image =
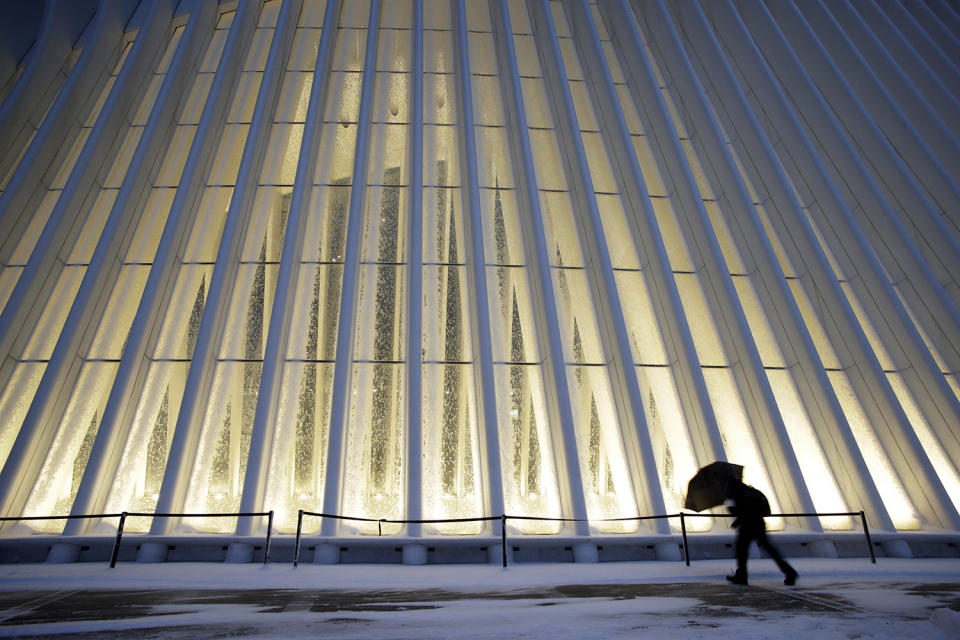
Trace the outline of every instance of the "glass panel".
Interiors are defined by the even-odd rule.
[[[744,466],[744,482],[756,487],[767,495],[773,513],[777,513],[781,509],[763,462],[751,423],[744,407],[732,373],[728,368],[703,368],[703,373],[711,403],[714,409],[724,447],[730,461]],[[766,525],[771,529],[779,529],[783,527],[783,518],[769,518]]]
[[[275,122],[305,122],[313,80],[313,73],[287,72],[285,75],[275,115]]]
[[[426,518],[458,518],[480,516],[483,512],[482,497],[483,471],[480,466],[476,398],[471,365],[439,364],[423,366],[423,489],[423,511]],[[485,524],[481,522],[458,523],[425,525],[425,529],[432,533],[457,534],[478,534]]]
[[[233,98],[227,116],[227,123],[247,123],[251,122],[259,89],[262,79],[262,72],[246,72],[241,74],[236,86]]]
[[[454,266],[442,265],[423,267],[423,359],[427,361],[448,362],[464,362],[473,360],[470,320],[472,316],[467,288],[468,280],[468,272],[465,266]]]
[[[104,406],[118,366],[115,362],[88,362],[83,365],[76,385],[69,399],[63,420],[44,461],[41,471],[22,512],[28,515],[68,514],[71,507],[90,456]],[[39,521],[35,528],[52,532],[62,530],[65,521]]]
[[[149,368],[143,389],[137,401],[134,417],[125,442],[117,470],[117,477],[128,481],[111,483],[104,509],[109,512],[132,511],[153,512],[157,502],[186,379],[189,363],[181,362],[153,362]],[[125,530],[136,532],[145,532],[149,530],[152,518],[131,518],[126,521]]]
[[[699,467],[695,457],[688,427],[684,419],[673,371],[668,367],[641,366],[636,368],[639,388],[644,400],[644,416],[649,433],[667,513],[675,513],[683,509],[689,479],[693,477]],[[695,518],[687,521],[686,526],[696,531],[704,531],[712,528],[713,520],[704,518]],[[678,521],[670,521],[672,529],[680,528]]]
[[[481,189],[480,200],[484,233],[484,255],[488,264],[513,265],[521,265],[527,263],[523,241],[523,234],[516,192],[512,190],[495,188],[496,189]]]
[[[368,184],[377,185],[406,185],[408,181],[408,144],[407,125],[376,124],[371,127],[371,143],[367,179]]]
[[[622,429],[611,394],[609,377],[606,367],[586,367],[568,366],[567,370],[573,410],[580,467],[587,509],[592,528],[602,533],[626,533],[638,531],[637,521],[605,522],[601,520],[637,515],[637,508],[621,436]]]
[[[150,267],[143,265],[125,265],[121,269],[105,309],[98,324],[95,336],[87,356],[90,359],[119,359],[139,304],[149,273]]]
[[[197,127],[193,125],[181,125],[176,128],[165,157],[153,186],[161,186],[174,187],[178,186],[185,163],[196,132]]]
[[[827,372],[873,480],[896,528],[903,530],[914,530],[920,527],[922,519],[912,504],[885,451],[854,392],[846,373],[842,371],[829,371]]]
[[[100,189],[96,199],[85,220],[68,259],[69,264],[88,264],[98,243],[100,236],[117,196],[118,191],[114,189]]]
[[[153,261],[176,191],[172,188],[152,188],[138,226],[125,258],[125,262],[132,263],[148,263]]]
[[[295,180],[304,126],[303,124],[276,123],[272,126],[270,138],[267,145],[260,180],[261,184],[293,185]]]
[[[410,74],[392,73],[376,73],[373,109],[373,122],[380,122],[404,123],[410,121],[408,110],[410,86],[409,88]]]
[[[235,182],[241,160],[249,125],[245,124],[227,124],[224,128],[219,147],[215,155],[208,180],[208,185],[225,186],[233,186]]]
[[[182,257],[184,262],[215,262],[222,232],[231,200],[233,189],[229,187],[207,187],[204,191],[197,212],[188,243]]]
[[[349,211],[350,187],[340,186],[321,186],[313,188],[310,204],[311,215],[308,216],[302,257],[302,261],[342,262],[344,258],[347,219]]]
[[[720,336],[709,306],[699,273],[675,273],[674,276],[683,306],[685,318],[690,328],[694,342],[698,359],[702,366],[728,366],[730,363],[724,350]]]
[[[184,503],[185,512],[201,513],[214,512],[234,512],[238,510],[248,457],[262,363],[256,362],[218,362],[215,366],[212,388],[203,419],[193,467]],[[236,517],[218,517],[214,518],[186,518],[181,526],[185,531],[228,532],[236,528]]]
[[[284,366],[281,382],[278,410],[265,491],[265,504],[275,505],[276,514],[274,525],[278,530],[290,533],[296,532],[298,509],[321,511],[324,497],[330,403],[334,368],[332,364],[305,362],[287,362]],[[303,522],[304,533],[317,533],[322,522],[316,518],[305,518]]]
[[[800,469],[816,510],[820,512],[845,512],[850,510],[841,493],[820,441],[803,406],[789,371],[770,369],[766,372],[769,380],[794,450],[801,461]],[[820,519],[824,528],[834,530],[850,529],[854,526],[850,517],[825,517]],[[834,446],[831,441],[827,446]]]
[[[457,186],[461,184],[461,174],[459,164],[460,158],[457,127],[451,126],[434,126],[426,125],[423,130],[423,185],[450,186]]]
[[[453,52],[452,34],[448,31],[425,31],[423,35],[424,57],[424,72],[429,73],[454,73],[456,69],[456,64]],[[425,11],[425,27],[429,20],[430,14]]]
[[[366,398],[364,402],[351,402],[349,429],[346,434],[346,456],[344,468],[342,510],[358,517],[399,519],[404,516],[406,505],[404,448],[406,440],[405,417],[405,365],[395,364],[362,363],[354,365],[352,398]],[[378,531],[377,523],[343,521],[340,526],[342,530],[371,534]],[[401,525],[383,524],[383,533],[398,533]]]
[[[25,362],[16,364],[9,380],[0,397],[0,463],[5,463],[28,411],[47,364],[46,362]]]
[[[411,68],[412,44],[411,31],[382,28],[379,33],[378,52],[376,71],[390,71],[409,72]],[[398,9],[396,0],[383,5],[384,14]],[[412,17],[412,7],[409,13],[403,12],[409,22]],[[390,26],[382,23],[382,27]]]
[[[349,185],[352,180],[357,129],[356,125],[325,124],[321,135],[320,148],[314,180],[315,184]]]
[[[317,61],[319,44],[322,34],[321,29],[301,29],[296,30],[287,69],[293,71],[313,71]]]
[[[44,307],[42,314],[31,332],[30,337],[22,353],[22,359],[49,359],[80,286],[86,267],[80,266],[66,266],[60,275]]]
[[[564,356],[567,361],[579,364],[606,364],[606,358],[600,333],[595,304],[592,294],[597,289],[590,284],[588,275],[583,269],[559,269],[553,268],[552,273],[557,300],[561,335],[564,347]]]

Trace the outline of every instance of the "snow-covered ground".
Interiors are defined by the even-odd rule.
[[[164,564],[122,564],[112,570],[101,564],[35,565],[0,565],[0,637],[22,637],[171,638],[235,637],[256,638],[464,638],[481,640],[511,638],[701,638],[960,638],[960,559],[880,559],[875,566],[865,559],[799,559],[794,562],[801,575],[796,587],[785,587],[771,560],[752,560],[751,587],[728,586],[723,576],[733,568],[730,560],[697,561],[689,568],[680,563],[652,562],[585,564],[515,564],[505,569],[491,565],[300,565]],[[133,612],[122,608],[135,601],[142,604]],[[96,602],[107,614],[92,615]]]

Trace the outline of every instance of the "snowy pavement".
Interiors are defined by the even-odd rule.
[[[547,638],[554,640],[597,638],[908,638],[929,639],[960,638],[960,559],[880,559],[875,566],[865,559],[791,559],[802,575],[796,587],[785,587],[771,560],[752,560],[750,587],[729,586],[723,577],[732,567],[732,560],[698,561],[688,568],[681,563],[651,562],[587,564],[515,564],[505,569],[488,565],[302,565],[294,570],[290,565],[164,564],[122,564],[112,570],[102,564],[36,565],[0,565],[0,637],[83,638],[289,638],[464,639]]]

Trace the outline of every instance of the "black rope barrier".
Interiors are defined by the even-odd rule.
[[[501,520],[502,564],[507,567],[506,525],[507,519],[534,521],[563,522],[618,522],[680,518],[683,555],[683,560],[688,567],[691,563],[688,535],[686,527],[686,518],[692,517],[713,518],[733,518],[735,514],[725,513],[691,513],[681,512],[674,514],[668,514],[597,519],[544,517],[538,516],[517,516],[509,515],[440,519],[405,519],[369,518],[346,516],[299,510],[293,565],[298,566],[302,534],[303,516],[327,517],[335,519],[378,523],[378,536],[382,535],[381,525],[385,523],[398,524],[440,524],[445,523]],[[833,512],[821,513],[813,512],[772,514],[764,517],[860,517],[872,564],[877,564],[864,510],[857,512]]]
[[[502,514],[498,516],[484,516],[437,519],[405,519],[371,518],[307,511],[300,509],[298,514],[293,563],[294,568],[298,566],[302,540],[303,516],[308,516],[360,522],[376,522],[378,526],[378,536],[382,536],[382,524],[443,524],[500,520],[501,526],[502,565],[507,567],[507,520],[543,521],[550,522],[622,522],[679,518],[682,538],[683,558],[686,565],[690,567],[689,539],[685,520],[692,517],[711,518],[728,518],[736,516],[728,513],[693,513],[681,512],[674,514],[667,514],[596,519],[550,517]],[[274,514],[272,510],[265,512],[208,513],[165,513],[127,512],[103,514],[84,514],[57,516],[12,516],[0,517],[0,522],[54,520],[119,518],[116,537],[109,566],[115,568],[117,561],[125,524],[127,517],[148,517],[155,518],[260,517],[267,516],[268,520],[264,550],[264,565],[269,564]],[[765,517],[854,517],[859,516],[872,563],[876,564],[876,558],[865,513],[861,510],[857,512],[826,512],[778,513]]]

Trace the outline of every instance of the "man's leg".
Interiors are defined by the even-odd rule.
[[[737,584],[747,584],[747,564],[750,546],[757,534],[756,528],[749,523],[741,519],[735,543],[735,550],[737,565],[736,573],[731,576],[727,576],[729,580]]]
[[[785,577],[785,584],[791,585],[795,583],[798,574],[794,568],[785,560],[777,548],[770,543],[764,527],[759,533],[757,540],[758,546],[766,551],[775,562]]]

